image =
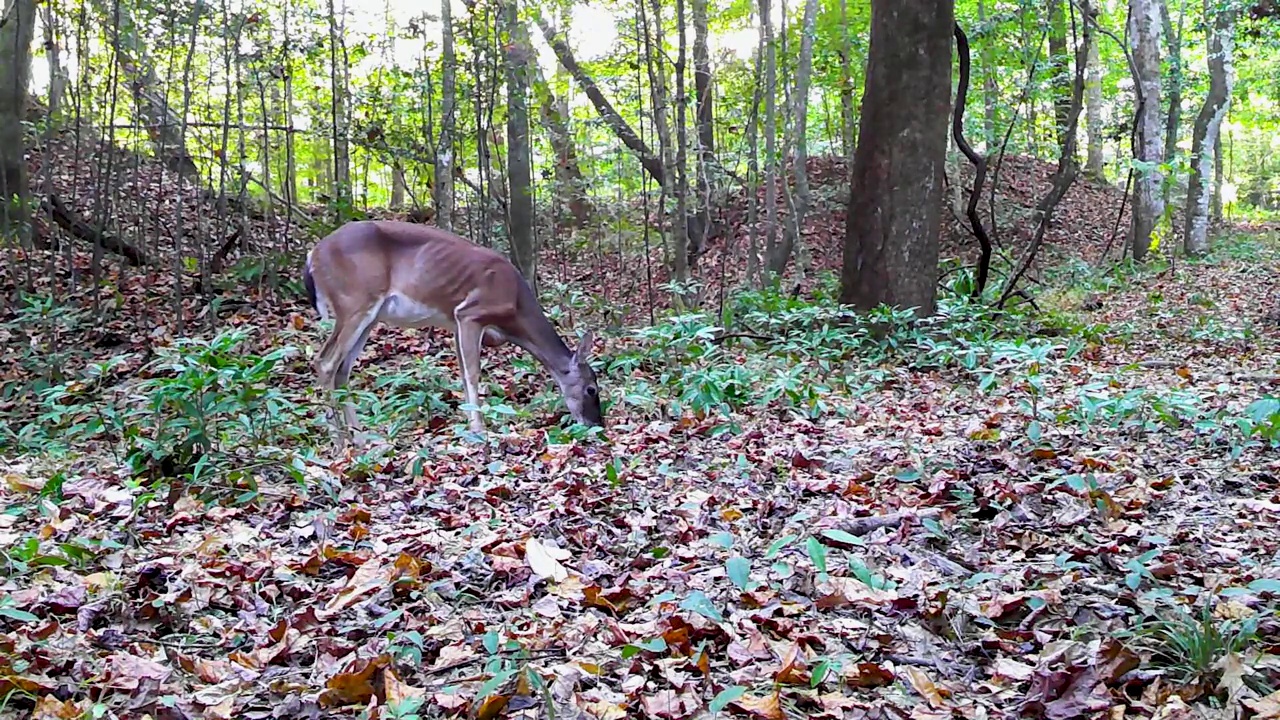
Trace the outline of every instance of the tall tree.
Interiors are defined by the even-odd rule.
[[[1168,107],[1166,118],[1164,141],[1164,160],[1172,160],[1177,154],[1177,145],[1181,128],[1183,83],[1182,50],[1183,25],[1185,17],[1185,0],[1180,3],[1176,25],[1171,20],[1169,8],[1169,0],[1160,0],[1160,6],[1168,64]],[[1165,202],[1169,202],[1169,187],[1164,197]]]
[[[1102,69],[1099,52],[1099,43],[1094,42],[1089,44],[1086,71],[1086,120],[1087,142],[1085,173],[1089,178],[1100,181],[1104,180],[1103,135],[1103,115],[1104,101],[1102,85]]]
[[[1135,260],[1143,260],[1150,246],[1152,234],[1164,210],[1161,192],[1162,176],[1158,168],[1163,159],[1160,92],[1161,88],[1160,58],[1161,18],[1159,6],[1160,0],[1129,0],[1129,22],[1128,31],[1134,65],[1136,105],[1133,154],[1140,165],[1137,171],[1129,238],[1132,255]]]
[[[801,47],[797,64],[795,79],[792,140],[793,146],[793,170],[795,178],[795,190],[792,200],[791,212],[783,235],[783,240],[768,259],[768,270],[775,278],[783,274],[795,250],[801,241],[801,232],[808,210],[810,195],[807,172],[807,122],[809,86],[812,66],[813,46],[818,6],[818,0],[807,0],[803,19]]]
[[[694,260],[702,252],[710,222],[711,191],[709,174],[716,161],[711,66],[708,48],[708,0],[692,0],[692,11],[695,37],[693,47],[696,102],[698,156],[696,172],[698,196],[695,205],[696,216],[691,228],[690,239],[690,255]]]
[[[1067,23],[1064,0],[1050,0],[1048,7],[1049,11],[1049,27],[1048,40],[1050,55],[1051,83],[1055,123],[1056,139],[1059,149],[1064,147],[1071,102],[1071,85],[1070,56],[1067,46]]]
[[[854,157],[842,272],[841,301],[866,311],[882,304],[915,309],[920,316],[935,313],[943,177],[951,96],[951,64],[954,9],[953,0],[872,0],[870,43],[858,141]]]
[[[1188,187],[1184,240],[1184,251],[1190,255],[1201,255],[1209,250],[1208,232],[1215,149],[1218,145],[1222,122],[1229,107],[1234,81],[1233,53],[1234,45],[1235,3],[1216,0],[1204,0],[1204,10],[1208,33],[1208,61],[1210,87],[1195,123],[1191,159],[1191,175]]]
[[[507,164],[510,199],[508,205],[508,226],[510,235],[512,261],[536,290],[536,256],[534,240],[534,219],[527,95],[527,67],[536,60],[524,34],[524,24],[519,20],[517,0],[506,0],[504,9],[507,36],[506,47],[507,51],[505,67],[507,96]]]
[[[765,112],[763,131],[765,138],[765,166],[764,171],[766,223],[765,234],[765,253],[768,258],[775,254],[778,234],[777,209],[778,158],[776,148],[777,117],[776,112],[777,78],[777,55],[771,17],[770,0],[759,0],[760,31],[765,52],[764,67],[764,89],[763,93]],[[771,283],[774,278],[766,277]]]
[[[441,107],[440,132],[435,153],[435,181],[433,187],[435,210],[435,224],[443,229],[453,230],[454,192],[454,171],[455,157],[454,140],[456,125],[456,58],[450,0],[441,0],[440,18],[442,30],[441,83]]]
[[[330,72],[332,137],[333,144],[334,195],[340,208],[347,206],[351,201],[352,188],[350,178],[350,149],[348,127],[348,68],[346,47],[344,39],[345,21],[339,22],[339,13],[333,0],[329,0]],[[340,13],[345,17],[345,3]]]
[[[9,239],[17,237],[27,240],[29,228],[29,190],[25,155],[24,120],[36,9],[34,0],[13,0],[5,5],[0,23],[0,238]]]
[[[983,124],[983,136],[985,151],[989,154],[996,142],[997,108],[999,101],[999,95],[996,78],[998,72],[994,42],[995,34],[987,25],[986,0],[978,0],[977,10],[980,29],[979,40],[981,44],[980,55],[982,64],[984,109]]]

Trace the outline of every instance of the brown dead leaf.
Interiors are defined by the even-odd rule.
[[[162,683],[169,678],[171,671],[168,667],[154,661],[124,652],[119,652],[108,657],[108,667],[106,673],[108,677],[107,685],[113,688],[125,690],[137,690],[144,681],[153,681],[157,683]]]
[[[844,682],[853,687],[878,687],[891,684],[896,676],[886,668],[876,663],[868,662],[862,662],[845,668]]]
[[[475,716],[478,720],[492,720],[498,716],[507,706],[511,698],[510,696],[497,694],[491,694],[481,702],[480,706],[476,709]]]
[[[942,708],[946,703],[942,692],[923,670],[910,666],[902,667],[902,673],[907,676],[908,680],[915,691],[922,697],[934,708]]]
[[[806,671],[806,664],[804,652],[798,643],[792,643],[783,658],[781,668],[775,675],[775,681],[782,684],[805,685],[809,684],[809,675]]]
[[[758,720],[786,720],[781,706],[778,692],[761,697],[747,695],[729,703],[728,707]]]
[[[89,701],[85,700],[79,703],[74,700],[61,701],[51,695],[45,695],[37,701],[30,716],[30,720],[79,720],[87,716]]]
[[[380,558],[372,558],[360,565],[344,586],[316,615],[321,619],[327,619],[355,604],[366,594],[387,585],[395,568]]]
[[[1254,713],[1254,720],[1280,720],[1280,691],[1276,691],[1264,697],[1260,698],[1243,700],[1242,704]]]
[[[318,700],[323,707],[335,707],[347,705],[367,704],[374,695],[378,674],[391,663],[388,655],[380,655],[372,660],[358,659],[348,665],[348,669],[333,676],[326,683],[326,689],[321,692]]]
[[[667,689],[658,691],[655,695],[642,697],[641,704],[649,715],[667,720],[679,720],[690,716],[700,707],[700,703],[694,694],[687,692],[678,692],[674,690]]]

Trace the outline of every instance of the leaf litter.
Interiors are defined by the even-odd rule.
[[[775,407],[735,409],[726,418],[626,409],[605,441],[553,441],[542,416],[504,425],[490,445],[461,442],[435,419],[362,457],[307,456],[304,487],[255,471],[256,493],[246,501],[206,503],[181,490],[155,495],[102,443],[65,458],[25,458],[6,467],[0,533],[7,563],[0,593],[0,691],[24,717],[79,717],[99,706],[116,717],[394,717],[416,706],[429,716],[555,716],[687,718],[717,713],[745,717],[1182,717],[1218,701],[1265,718],[1275,713],[1278,471],[1274,450],[1232,450],[1183,412],[1240,411],[1277,383],[1275,252],[1261,263],[1234,259],[1166,271],[1108,289],[1100,306],[1073,297],[1062,302],[1107,331],[1038,378],[1037,404],[1063,414],[1135,393],[1164,399],[1152,421],[1126,424],[1047,423],[1034,440],[1022,402],[1029,392],[1026,377],[991,395],[956,370],[882,366],[883,380],[816,420]],[[1128,633],[1142,616],[1212,596],[1214,622],[1254,622],[1253,640],[1220,654],[1212,680],[1186,676]],[[252,296],[224,322],[246,328],[253,353],[313,332],[305,308]],[[440,335],[379,330],[357,372],[371,378],[445,346]],[[492,352],[484,370],[514,403],[530,401],[529,378]],[[170,336],[119,323],[109,326],[145,356]],[[296,358],[289,391],[305,394],[305,360]],[[456,366],[445,351],[432,360],[451,378]],[[134,360],[114,379],[127,383],[143,362]],[[458,412],[454,398],[432,418]]]

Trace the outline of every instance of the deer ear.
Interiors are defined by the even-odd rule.
[[[591,356],[594,337],[592,330],[588,329],[584,334],[581,339],[577,349],[574,354],[576,360],[580,363],[584,363],[588,361]]]

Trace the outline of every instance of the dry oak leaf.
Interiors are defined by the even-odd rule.
[[[920,695],[934,708],[939,708],[945,705],[944,694],[945,690],[940,688],[919,668],[907,666],[903,668],[902,672],[908,679],[913,688]]]
[[[318,699],[321,706],[330,707],[346,705],[365,704],[374,696],[376,677],[390,662],[390,657],[384,654],[370,660],[358,659],[348,665],[349,671],[337,673],[326,682],[326,689],[322,691]]]
[[[117,689],[128,690],[136,690],[144,680],[151,680],[161,684],[170,677],[171,670],[166,666],[148,659],[124,652],[120,652],[109,656],[107,660],[108,667],[106,673],[110,679],[106,686]]]
[[[557,583],[565,580],[568,576],[568,570],[559,562],[567,559],[571,556],[568,551],[558,548],[553,541],[542,542],[535,538],[530,538],[526,543],[525,551],[527,561],[534,574],[543,579],[549,579]]]
[[[830,578],[828,591],[816,601],[817,609],[828,609],[844,607],[851,605],[885,606],[897,600],[898,596],[895,591],[877,590],[853,578]]]
[[[747,695],[729,703],[728,708],[747,715],[758,720],[785,720],[785,716],[782,710],[778,693],[774,693],[761,697]]]
[[[51,695],[47,695],[38,700],[30,716],[31,720],[79,720],[87,715],[87,707],[83,708],[76,702],[72,700],[62,701]]]
[[[392,572],[398,572],[393,565],[388,564],[383,558],[372,558],[360,565],[342,589],[317,614],[320,619],[327,619],[358,602],[366,594],[384,586],[391,580]]]
[[[695,695],[668,689],[660,691],[654,695],[642,697],[641,704],[649,715],[667,720],[681,720],[692,715],[700,707],[700,703]]]
[[[1254,713],[1254,720],[1280,720],[1280,691],[1276,691],[1271,694],[1261,698],[1251,699],[1244,700],[1242,704]]]

